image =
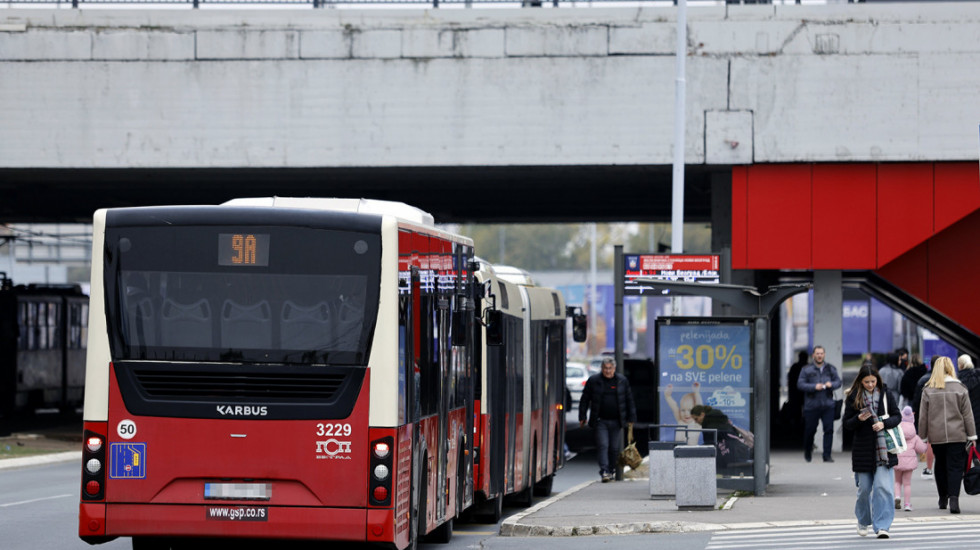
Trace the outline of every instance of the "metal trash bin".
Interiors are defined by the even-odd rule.
[[[717,449],[711,445],[702,445],[694,446],[682,445],[674,448],[673,453],[674,458],[676,505],[678,509],[695,509],[699,508],[714,509],[717,503],[717,482],[715,458]]]
[[[673,497],[675,493],[675,480],[674,449],[680,443],[671,441],[651,441],[648,443],[649,449],[648,459],[649,475],[649,489],[651,498],[658,498]]]

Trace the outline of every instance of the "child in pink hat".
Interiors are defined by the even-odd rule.
[[[925,452],[928,446],[916,434],[914,414],[911,406],[905,406],[902,410],[902,420],[899,426],[903,431],[907,444],[907,449],[898,455],[898,463],[895,467],[895,509],[901,509],[901,490],[904,489],[904,511],[912,511],[910,500],[911,494],[911,482],[912,474],[918,464],[918,454]]]

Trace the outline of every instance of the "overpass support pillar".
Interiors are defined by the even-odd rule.
[[[842,365],[842,272],[838,270],[815,270],[813,278],[814,285],[813,312],[813,345],[822,345],[826,352],[826,361],[836,366],[843,378]],[[834,445],[835,451],[842,451],[842,443],[838,430],[834,429],[835,437]]]

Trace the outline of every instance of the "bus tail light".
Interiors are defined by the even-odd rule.
[[[99,501],[105,499],[106,443],[106,422],[86,422],[83,440],[85,441],[82,454],[82,487],[81,496],[83,501]]]
[[[394,443],[394,439],[391,435],[370,441],[370,450],[369,493],[370,504],[377,506],[387,506],[391,505],[392,471],[393,455],[392,450]]]

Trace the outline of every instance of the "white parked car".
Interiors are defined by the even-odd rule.
[[[590,376],[588,370],[587,365],[583,363],[569,362],[566,365],[566,385],[572,397],[573,404],[577,405],[579,401],[586,382]]]

